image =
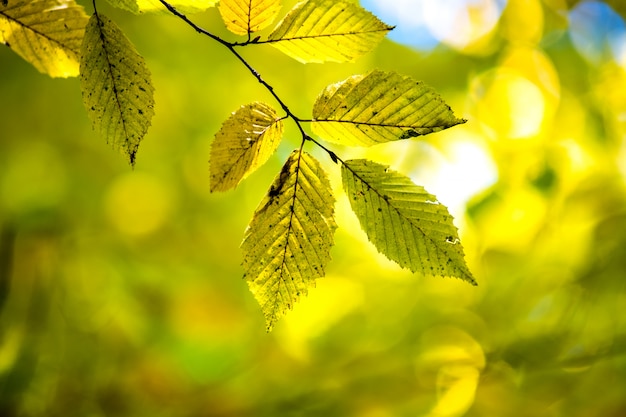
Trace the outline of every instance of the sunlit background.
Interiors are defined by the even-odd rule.
[[[307,119],[315,96],[327,85],[373,68],[399,71],[434,86],[466,124],[421,139],[386,144],[367,149],[335,149],[343,157],[366,157],[392,166],[435,194],[453,212],[478,288],[457,280],[438,280],[412,275],[379,255],[366,238],[341,191],[338,168],[323,152],[310,148],[328,171],[336,192],[338,229],[327,276],[267,335],[261,311],[242,278],[240,243],[253,211],[291,150],[300,143],[297,129],[289,125],[285,142],[268,164],[230,193],[210,194],[208,157],[211,139],[227,116],[245,102],[274,100],[226,50],[168,15],[133,16],[98,2],[98,8],[116,21],[146,59],[156,88],[156,116],[133,169],[94,134],[82,105],[77,79],[48,79],[3,46],[0,50],[0,416],[257,416],[459,417],[464,416],[626,416],[626,92],[626,9],[619,1],[527,0],[362,0],[363,6],[396,28],[380,47],[354,64],[301,65],[270,47],[257,46],[241,51],[298,115]],[[215,8],[193,19],[230,40]],[[296,2],[284,1],[283,14]],[[89,14],[92,3],[82,2]]]

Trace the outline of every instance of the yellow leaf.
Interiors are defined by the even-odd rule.
[[[236,187],[248,175],[266,162],[275,151],[279,144],[283,133],[283,124],[271,107],[264,103],[256,102],[241,107],[226,120],[213,141],[210,154],[210,185],[211,191],[225,191]]]
[[[261,201],[245,234],[242,246],[244,257],[243,265],[246,279],[251,291],[261,306],[265,317],[268,331],[272,330],[274,323],[288,311],[302,296],[307,294],[309,287],[315,286],[315,279],[325,276],[324,268],[330,260],[330,249],[333,244],[333,237],[336,226],[334,219],[334,199],[331,192],[329,181],[319,163],[311,156],[296,150],[290,156],[272,185],[266,197]]]
[[[4,43],[41,72],[54,77],[68,77],[77,76],[79,72],[79,62],[80,48],[88,18],[83,9],[72,0],[13,0],[0,3],[0,42]]]
[[[246,35],[259,30],[263,29],[271,24],[275,19],[281,7],[281,0],[221,0],[219,7],[219,11],[226,26],[230,31],[238,35]]]
[[[322,0],[310,0],[296,5],[278,25],[269,36],[267,42],[284,53],[303,63],[318,63],[330,61],[337,62],[347,62],[352,61],[373,49],[393,27],[386,25],[375,16],[358,5],[344,1]]]
[[[431,87],[410,77],[387,71],[375,70],[367,74],[352,76],[341,82],[328,86],[314,102],[312,130],[326,141],[352,146],[370,146],[375,144],[409,138],[436,132],[465,122],[465,120],[456,118],[450,108]]]
[[[82,48],[80,71],[81,87],[84,104],[95,129],[115,148],[126,154],[133,166],[139,144],[149,128],[154,112],[153,89],[150,78],[150,73],[143,59],[115,23],[102,14],[93,14],[88,23]]]
[[[386,166],[362,159],[346,161],[342,168],[343,185],[352,207],[369,239],[380,252],[403,267],[427,276],[444,277],[455,277],[477,285],[464,260],[464,252],[451,216],[446,207],[437,201],[436,197],[430,194],[422,187],[414,184],[409,178],[391,170]]]

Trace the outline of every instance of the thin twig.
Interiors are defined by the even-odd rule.
[[[322,149],[326,151],[334,162],[340,161],[343,164],[342,160],[338,158],[336,154],[308,135],[302,126],[302,122],[307,121],[296,116],[287,105],[274,90],[274,88],[267,82],[263,78],[247,61],[243,56],[236,51],[236,47],[239,47],[257,43],[268,43],[258,41],[259,38],[250,39],[250,32],[248,35],[248,40],[240,43],[236,42],[232,43],[225,40],[200,27],[192,21],[184,14],[180,12],[173,6],[164,0],[159,0],[171,13],[182,20],[194,29],[198,33],[209,37],[222,45],[228,49],[270,93],[275,99],[286,113],[288,117],[292,119],[301,133],[302,137],[301,149],[306,141],[311,141]]]

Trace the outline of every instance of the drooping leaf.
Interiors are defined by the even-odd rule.
[[[239,35],[246,35],[257,31],[263,29],[271,24],[275,19],[281,7],[281,0],[220,0],[219,10],[226,27],[232,32]]]
[[[376,46],[393,27],[386,25],[375,16],[358,5],[344,1],[324,0],[309,0],[297,4],[277,26],[268,38],[268,42],[284,53],[303,63],[340,62],[347,62],[352,61],[370,51]]]
[[[269,332],[277,320],[281,317],[304,295],[308,294],[308,288],[315,285],[315,279],[325,275],[324,269],[330,258],[330,249],[333,244],[333,236],[336,226],[334,219],[334,201],[328,180],[320,165],[312,156],[297,150],[291,154],[279,175],[275,179],[267,195],[259,205],[247,230],[242,245],[245,276],[251,291],[261,306]]]
[[[128,155],[131,165],[134,165],[136,153],[140,142],[149,128],[154,112],[153,90],[149,71],[143,59],[114,22],[102,14],[93,14],[89,21],[81,51],[80,78],[83,101],[95,129],[115,148]]]
[[[107,0],[110,4],[116,7],[136,14],[145,13],[163,13],[167,12],[167,8],[158,0]],[[216,5],[219,0],[168,0],[167,3],[171,5],[181,12],[184,13],[196,13],[204,11]]]
[[[77,76],[79,72],[79,64],[80,48],[88,18],[83,9],[72,0],[12,0],[0,3],[0,42],[5,44],[40,71],[54,77],[66,77]]]
[[[378,163],[362,159],[346,161],[341,170],[343,185],[352,207],[369,239],[380,252],[403,267],[427,276],[455,277],[477,285],[464,260],[464,254],[453,219],[446,207],[437,201],[436,197],[428,193],[423,187],[416,185],[408,178]]]
[[[374,70],[367,74],[352,76],[343,81],[326,87],[314,103],[312,130],[322,138],[328,141],[351,146],[366,146],[424,135],[452,127],[466,121],[456,117],[450,108],[432,88],[407,76],[393,72]]]
[[[256,102],[241,107],[226,120],[217,134],[212,144],[210,155],[210,185],[211,191],[225,191],[236,187],[242,179],[266,162],[275,151],[279,144],[283,133],[283,123],[270,106],[263,103]]]

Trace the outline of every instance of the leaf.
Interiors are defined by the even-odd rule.
[[[271,107],[263,103],[257,102],[243,106],[235,112],[226,120],[217,134],[211,148],[211,155],[210,184],[211,191],[224,191],[234,188],[246,177],[257,168],[264,164],[275,151],[279,144],[283,133],[283,124]]]
[[[387,71],[375,70],[365,75],[355,75],[343,81],[326,87],[314,103],[312,131],[327,141],[352,146],[370,146],[375,144],[414,137],[440,131],[465,122],[466,120],[456,118],[450,108],[431,87],[410,77]]]
[[[315,286],[315,279],[325,276],[324,268],[330,259],[330,249],[333,244],[333,236],[336,226],[334,219],[334,201],[328,179],[318,162],[308,154],[296,150],[290,156],[257,209],[249,226],[246,230],[242,247],[244,258],[243,264],[246,278],[251,291],[261,306],[266,320],[267,330],[271,330],[275,322],[287,312],[299,300],[300,296],[308,294],[308,287]]]
[[[80,48],[88,18],[83,9],[72,0],[12,0],[0,3],[0,41],[8,46],[39,71],[54,77],[68,77],[77,76],[79,72],[79,64]]]
[[[136,14],[147,13],[168,13],[167,8],[158,0],[107,0],[110,4],[116,7]],[[204,11],[215,6],[218,2],[218,0],[176,0],[170,1],[166,1],[182,13],[196,13]]]
[[[273,22],[281,8],[281,4],[280,0],[220,0],[219,10],[226,27],[232,32],[238,35],[246,35],[265,28]]]
[[[343,1],[325,0],[311,0],[297,4],[277,26],[269,36],[267,41],[282,52],[303,63],[342,62],[352,61],[370,51],[376,46],[393,27],[386,25],[375,16],[358,5]]]
[[[89,21],[81,51],[80,77],[83,102],[92,121],[94,129],[114,147],[129,156],[130,165],[134,165],[136,153],[140,142],[149,128],[154,112],[153,89],[150,78],[150,73],[143,59],[115,23],[102,14],[93,14]]]
[[[464,260],[464,254],[453,219],[446,207],[437,201],[436,197],[425,191],[423,187],[414,184],[410,179],[375,162],[362,159],[346,161],[342,168],[342,181],[352,207],[369,239],[380,252],[403,267],[427,276],[456,277],[477,285]]]

